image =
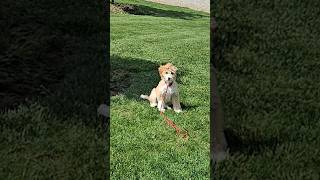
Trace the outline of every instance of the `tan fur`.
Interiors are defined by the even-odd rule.
[[[152,90],[149,96],[145,95],[140,95],[141,98],[149,100],[151,108],[157,106],[158,110],[164,113],[165,109],[165,108],[170,109],[169,104],[170,103],[172,103],[174,111],[178,113],[182,111],[181,109],[180,100],[178,89],[178,85],[176,81],[176,75],[177,69],[173,64],[169,63],[159,67],[159,69],[158,69],[161,79],[157,87],[152,89]]]

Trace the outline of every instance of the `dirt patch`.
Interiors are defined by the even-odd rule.
[[[111,4],[110,9],[111,7],[111,12],[118,14],[128,14],[141,15],[145,15],[149,14],[147,13],[138,5],[125,4],[115,3],[116,4]]]
[[[116,14],[126,14],[126,13],[121,7],[116,4],[110,4],[110,12]]]

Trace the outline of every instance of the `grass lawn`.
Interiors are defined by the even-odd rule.
[[[128,3],[135,4],[139,15],[127,14],[111,14],[111,91],[115,95],[111,97],[111,141],[110,150],[111,154],[110,161],[111,179],[132,179],[136,178],[149,179],[167,179],[178,178],[207,179],[209,175],[209,58],[209,15],[184,8],[163,5],[142,1],[126,1],[122,0],[118,3]],[[140,94],[148,94],[157,84],[160,78],[157,69],[160,64],[170,62],[177,66],[179,70],[178,79],[184,113],[176,114],[171,110],[167,110],[166,114],[179,126],[185,128],[189,131],[190,137],[188,141],[184,141],[175,135],[174,130],[166,125],[156,108],[150,108],[148,102],[139,98]]]
[[[219,27],[218,38],[218,88],[224,105],[226,130],[231,150],[231,158],[217,165],[216,174],[217,179],[264,179],[320,179],[320,173],[320,95],[319,91],[320,87],[319,75],[320,71],[319,51],[320,43],[320,23],[319,18],[320,8],[320,2],[316,0],[306,1],[291,0],[277,1],[233,1],[219,1],[212,5],[212,13],[216,18]]]
[[[1,29],[0,38],[0,99],[0,179],[105,179],[108,162],[107,155],[108,149],[105,134],[105,130],[101,128],[101,120],[97,116],[97,107],[109,96],[106,92],[107,74],[106,62],[104,58],[105,52],[103,45],[107,43],[105,38],[107,31],[106,22],[103,16],[103,3],[99,1],[71,0],[67,1],[58,0],[54,1],[30,1],[26,0],[14,1],[2,0],[0,4],[1,11],[0,20]]]

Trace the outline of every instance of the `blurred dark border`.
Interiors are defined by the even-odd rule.
[[[107,39],[105,47],[106,49],[106,57],[105,57],[107,65],[107,81],[106,88],[107,96],[106,103],[108,107],[112,107],[110,105],[110,98],[111,94],[110,89],[111,65],[110,50],[110,27],[111,29],[110,22],[110,0],[104,0],[104,1],[106,5],[105,16],[107,24],[106,27],[107,31],[106,32]],[[104,127],[103,129],[105,130],[105,134],[107,146],[107,159],[106,166],[107,164],[106,173],[106,178],[104,179],[110,179],[110,112],[109,110],[109,115],[108,117],[104,117],[104,122],[102,123],[106,125]]]
[[[4,113],[19,108],[35,101],[44,106],[52,113],[63,121],[71,114],[74,120],[70,120],[69,124],[80,124],[95,130],[94,134],[105,141],[103,148],[99,145],[99,152],[104,151],[103,157],[99,157],[95,154],[89,154],[95,163],[92,168],[92,175],[98,175],[103,179],[109,179],[110,173],[110,130],[108,117],[96,118],[96,110],[100,102],[110,106],[110,24],[110,0],[98,1],[81,0],[77,1],[30,1],[20,0],[13,2],[7,0],[0,2],[0,23],[1,27],[0,44],[0,112]],[[22,122],[9,121],[1,116],[0,121],[0,129],[11,128],[12,131],[23,131],[25,127],[19,128],[17,124]],[[0,167],[0,175],[9,174],[1,168],[18,169],[25,166],[21,160],[13,160],[10,167]],[[94,72],[95,67],[97,71],[106,69],[101,86],[101,79],[88,82],[87,79],[96,78],[102,72]],[[68,82],[64,82],[65,77],[69,75],[70,69],[75,71],[74,75],[80,72],[77,77],[72,77]],[[37,129],[36,125],[26,118],[26,124],[30,125],[30,129]],[[97,94],[91,93],[89,97],[80,97],[87,92],[98,92]],[[96,89],[83,89],[89,86],[99,84]],[[30,140],[29,145],[43,143]],[[68,83],[72,84],[70,90],[63,86]],[[60,121],[47,123],[59,125]],[[99,60],[89,65],[90,60]],[[56,144],[47,144],[49,148]],[[81,74],[81,72],[91,72],[88,74]],[[75,117],[83,117],[80,121]],[[0,137],[1,141],[7,137]],[[23,153],[13,151],[9,153]],[[105,177],[101,177],[103,171]],[[44,173],[43,176],[50,176]],[[92,37],[97,35],[102,37]],[[91,42],[97,40],[95,44]],[[84,71],[87,67],[89,71]],[[3,151],[1,155],[7,153]],[[41,166],[42,162],[37,162]],[[55,161],[54,157],[50,160]],[[28,165],[29,169],[33,167]],[[76,168],[81,166],[75,165]],[[81,67],[77,67],[80,63]]]

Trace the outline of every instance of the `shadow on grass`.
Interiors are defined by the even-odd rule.
[[[197,108],[198,106],[187,104],[183,104],[185,103],[181,102],[181,108],[184,110],[189,110]],[[168,106],[171,107],[173,110],[173,105],[172,104]]]
[[[122,94],[131,99],[135,99],[136,100],[141,101],[140,95],[143,94],[149,95],[152,89],[158,85],[160,78],[158,71],[158,67],[163,64],[168,62],[159,63],[155,63],[144,59],[132,58],[124,58],[117,56],[111,56],[111,69],[110,90],[111,96]],[[180,67],[177,73],[178,74],[177,83],[180,85],[184,84],[180,80],[187,72],[181,68]],[[186,104],[181,103],[182,108],[187,110],[196,108],[197,106]]]
[[[184,12],[182,11],[177,11],[160,9],[148,6],[136,4],[123,4],[117,3],[113,5],[120,7],[118,8],[120,8],[124,11],[130,14],[139,15],[145,15],[159,17],[167,17],[171,18],[180,19],[190,20],[192,19],[206,17],[206,16],[200,14]]]
[[[231,154],[237,153],[239,152],[250,155],[259,153],[263,151],[265,151],[265,149],[270,149],[274,151],[276,147],[280,142],[278,138],[274,137],[266,138],[262,136],[247,129],[243,130],[242,128],[242,133],[230,128],[226,128],[225,130],[225,134]]]
[[[129,98],[132,98],[138,100],[141,94],[148,94],[152,88],[156,86],[159,80],[159,75],[157,74],[157,70],[160,64],[161,63],[157,64],[147,60],[135,58],[123,58],[119,56],[112,55],[110,60],[111,64],[110,92],[112,96],[120,94],[123,94]]]

